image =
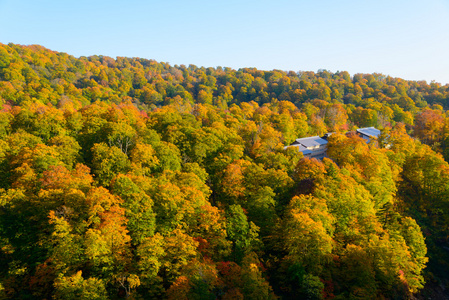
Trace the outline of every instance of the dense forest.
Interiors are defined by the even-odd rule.
[[[350,74],[346,72],[296,72],[292,71],[175,66],[141,58],[95,56],[78,58],[34,45],[0,44],[0,299],[395,299],[447,297],[445,287],[449,279],[449,164],[449,87],[434,82],[408,81],[379,74]],[[294,149],[283,149],[297,138],[327,133],[336,132],[329,137],[328,157],[322,160],[308,159]],[[357,136],[346,133],[357,128],[375,126],[383,131],[378,140],[367,143]]]

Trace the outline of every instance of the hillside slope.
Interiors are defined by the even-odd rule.
[[[449,130],[446,111],[449,87],[433,83],[407,81],[378,74],[357,74],[351,77],[348,73],[263,71],[254,69],[205,68],[178,66],[137,58],[75,57],[36,46],[0,45],[0,298],[45,299],[97,299],[142,298],[273,299],[277,296],[286,299],[364,299],[444,296],[448,265],[449,183],[449,166],[446,161]],[[283,147],[299,137],[321,135],[326,132],[337,132],[329,138],[328,155],[323,161],[304,159],[300,153]],[[357,136],[343,134],[349,129],[374,125],[384,131],[377,143],[367,143]]]

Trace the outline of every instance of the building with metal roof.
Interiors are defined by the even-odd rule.
[[[326,155],[327,145],[328,141],[318,136],[312,136],[314,137],[309,137],[297,139],[290,145],[283,148],[285,149],[289,147],[297,147],[299,152],[303,153],[304,157],[323,159]]]
[[[327,139],[332,133],[326,133],[323,137],[315,136],[296,139],[293,143],[288,146],[285,146],[284,149],[291,147],[296,147],[298,151],[303,153],[304,157],[314,158],[318,159],[322,159],[326,157],[327,145],[328,142]],[[372,138],[377,139],[380,135],[381,131],[373,127],[363,128],[357,129],[357,134],[361,137],[368,143]]]
[[[364,139],[368,142],[370,142],[371,139],[377,139],[380,135],[381,133],[382,132],[374,127],[368,127],[366,128],[360,128],[356,130],[358,135]]]

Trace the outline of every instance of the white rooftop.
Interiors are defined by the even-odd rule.
[[[368,127],[366,128],[361,128],[357,129],[357,132],[367,136],[370,137],[374,137],[378,138],[381,132],[381,131],[373,127]]]
[[[308,137],[304,138],[296,139],[296,142],[302,145],[307,148],[312,147],[314,147],[327,144],[328,142],[328,141],[318,136],[314,136],[312,137]]]

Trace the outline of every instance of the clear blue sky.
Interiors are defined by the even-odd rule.
[[[266,1],[262,0],[252,1],[238,0],[180,1],[176,0],[142,1],[132,0],[122,1],[16,0],[0,0],[0,43],[39,44],[53,50],[67,53],[77,57],[95,55],[139,57],[177,64],[213,67],[219,66],[236,68],[251,67],[266,70],[316,71],[322,68],[333,72],[346,70],[352,74],[376,72],[411,80],[434,80],[444,84],[449,83],[449,0],[408,1],[326,0],[292,1],[288,0]]]

